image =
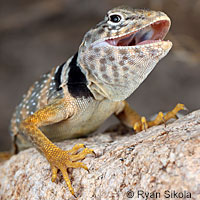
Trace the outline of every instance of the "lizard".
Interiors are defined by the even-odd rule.
[[[75,196],[74,190],[72,186],[67,172],[67,168],[82,168],[88,171],[88,167],[84,163],[79,161],[84,159],[89,154],[95,154],[93,149],[86,148],[84,144],[75,144],[73,148],[65,151],[56,146],[53,142],[87,135],[95,130],[109,117],[113,114],[125,125],[131,127],[137,132],[144,130],[150,127],[164,123],[172,118],[176,118],[176,113],[185,108],[183,104],[177,104],[175,108],[164,115],[161,111],[153,121],[147,121],[145,117],[141,117],[137,112],[130,107],[126,100],[140,85],[161,59],[166,56],[172,46],[172,41],[163,41],[169,30],[171,23],[170,19],[164,12],[144,9],[136,9],[126,6],[119,6],[108,11],[103,20],[91,29],[85,34],[77,52],[61,65],[55,67],[49,72],[45,74],[31,86],[16,109],[11,120],[10,130],[13,143],[13,152],[14,154],[33,145],[41,154],[45,156],[50,165],[52,176],[52,182],[56,180],[58,170],[60,170],[71,194]]]

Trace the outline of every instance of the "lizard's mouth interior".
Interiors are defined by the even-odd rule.
[[[161,21],[157,21],[151,24],[150,25],[136,31],[123,36],[111,39],[106,40],[106,42],[113,46],[133,46],[147,44],[154,43],[154,42],[163,40],[167,33],[169,29],[170,23],[168,20],[159,20]]]

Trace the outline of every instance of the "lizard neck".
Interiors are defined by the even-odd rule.
[[[68,90],[71,95],[76,98],[79,97],[79,98],[83,97],[87,98],[89,97],[93,97],[93,95],[90,90],[89,90],[87,86],[88,82],[84,71],[80,66],[77,61],[78,53],[76,53],[71,60],[69,64],[68,83],[67,81]]]
[[[91,77],[88,70],[80,64],[78,58],[79,56],[78,51],[73,57],[68,60],[69,65],[68,63],[69,69],[67,79],[68,79],[67,84],[68,90],[71,95],[75,97],[79,96],[79,97],[83,96],[88,97],[90,96],[97,100],[101,100],[105,98],[105,97],[108,98],[106,94],[101,86],[95,79]],[[78,84],[78,88],[77,86]]]
[[[64,93],[68,92],[73,98],[94,98],[94,96],[93,94],[88,87],[88,81],[83,68],[81,68],[77,61],[78,53],[76,53],[76,54],[68,59],[68,61],[57,67],[54,78],[55,80],[56,92],[59,94],[63,92]]]
[[[124,100],[132,94],[138,87],[153,69],[159,60],[159,59],[152,60],[147,56],[143,58],[145,64],[141,63],[134,63],[133,55],[127,50],[123,56],[119,48],[114,51],[109,47],[103,48],[102,46],[100,52],[95,52],[95,49],[85,49],[84,52],[79,52],[78,58],[78,62],[84,72],[88,82],[88,87],[97,100],[98,99],[106,98],[112,101],[120,101]],[[124,56],[126,56],[128,59],[124,61],[124,65],[123,67],[118,59]],[[133,64],[129,68],[125,66],[128,66],[131,59],[133,60]],[[109,57],[114,59],[111,62],[109,59]],[[109,49],[110,54],[106,53]],[[91,61],[91,57],[95,59]],[[137,57],[136,53],[135,57]],[[137,58],[135,59],[137,62]]]

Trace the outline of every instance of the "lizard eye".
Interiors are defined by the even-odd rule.
[[[109,16],[109,20],[114,23],[117,23],[121,21],[122,17],[120,15],[116,14],[113,14]]]

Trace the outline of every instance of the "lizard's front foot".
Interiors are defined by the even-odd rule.
[[[48,151],[45,155],[50,164],[52,172],[52,182],[54,182],[56,180],[57,176],[57,171],[60,170],[67,185],[71,193],[71,194],[75,196],[74,191],[71,184],[67,171],[67,168],[82,168],[88,171],[88,169],[86,165],[84,163],[80,162],[74,162],[80,160],[81,160],[85,158],[87,154],[95,154],[93,150],[91,149],[85,148],[85,146],[82,144],[76,144],[71,150],[65,151],[57,147],[52,151]],[[80,148],[84,148],[80,153],[77,153],[77,152]]]
[[[140,121],[133,124],[133,129],[137,132],[141,132],[139,131],[145,130],[150,127],[157,125],[162,124],[173,118],[177,119],[177,118],[176,114],[181,110],[186,110],[186,107],[182,104],[178,103],[180,104],[177,104],[175,108],[171,111],[170,111],[164,115],[163,112],[159,112],[156,118],[154,119],[156,120],[151,121],[147,121],[145,117],[141,117],[141,120]]]

